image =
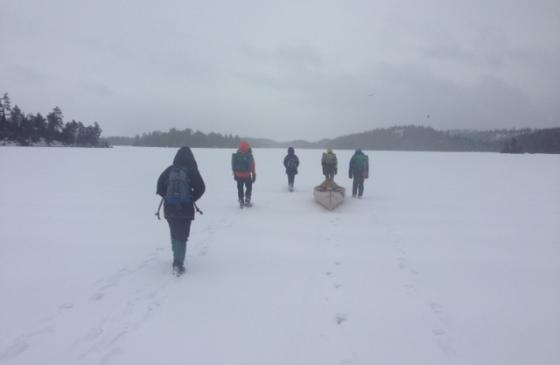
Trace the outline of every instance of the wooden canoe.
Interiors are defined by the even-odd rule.
[[[345,195],[345,188],[341,187],[331,180],[325,180],[323,183],[315,187],[313,192],[314,198],[317,202],[326,208],[332,210],[343,203]]]

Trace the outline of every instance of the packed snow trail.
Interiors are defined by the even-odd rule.
[[[240,211],[229,166],[230,150],[194,150],[208,190],[199,204],[206,214],[195,219],[188,244],[186,276],[172,277],[168,226],[153,216],[159,200],[154,194],[156,177],[171,161],[176,149],[120,148],[101,150],[79,149],[1,148],[0,167],[5,174],[0,195],[0,281],[3,303],[0,313],[0,364],[56,363],[61,364],[142,364],[186,362],[200,364],[526,364],[558,364],[560,291],[555,282],[560,273],[560,249],[554,238],[559,236],[560,165],[556,156],[508,156],[496,154],[465,154],[369,152],[373,178],[366,181],[364,200],[349,199],[332,213],[313,203],[312,188],[321,181],[320,151],[296,151],[302,162],[293,193],[289,192],[281,164],[284,150],[255,150],[258,180],[254,187],[254,206]],[[348,161],[352,151],[337,152],[342,166]],[[340,173],[336,180],[348,189],[350,182]]]

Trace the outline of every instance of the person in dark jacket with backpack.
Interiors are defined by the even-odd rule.
[[[240,141],[239,149],[234,153],[232,155],[232,170],[234,179],[237,183],[238,197],[240,208],[247,207],[251,207],[252,185],[256,180],[256,170],[254,158],[252,154],[252,150],[248,142],[244,141]]]
[[[286,170],[286,173],[288,176],[289,191],[294,191],[294,184],[295,176],[298,172],[299,160],[295,152],[293,147],[289,147],[286,155],[284,159],[284,166]]]
[[[197,164],[193,155],[189,147],[181,147],[173,160],[173,164],[164,170],[159,177],[157,184],[157,194],[163,198],[164,204],[164,216],[169,225],[170,231],[173,255],[173,263],[172,267],[175,275],[182,275],[185,271],[184,263],[186,254],[186,245],[190,232],[191,223],[194,218],[195,210],[195,203],[203,194],[205,190],[205,184],[198,170]]]
[[[363,153],[361,149],[357,149],[351,159],[349,165],[349,178],[353,180],[352,197],[356,198],[357,195],[361,199],[363,194],[364,188],[364,179],[367,179],[369,176],[369,160],[368,156]]]

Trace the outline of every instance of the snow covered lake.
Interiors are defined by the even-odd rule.
[[[288,191],[282,163],[285,150],[254,150],[258,177],[253,191],[254,208],[239,210],[230,168],[231,150],[197,149],[193,150],[208,189],[198,205],[205,212],[193,222],[187,253],[187,274],[180,278],[172,277],[168,225],[153,216],[160,199],[154,194],[157,177],[171,162],[177,149],[148,148],[81,149],[0,147],[0,364],[293,364],[393,364],[558,365],[560,356],[560,156],[481,153],[367,152],[372,170],[362,200],[349,199],[332,213],[312,201],[312,188],[321,182],[320,150],[297,150],[301,163],[293,194]],[[352,151],[336,151],[339,158],[338,184],[351,188],[346,168]]]

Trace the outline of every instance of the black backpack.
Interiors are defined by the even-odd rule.
[[[286,167],[289,169],[293,169],[297,168],[298,164],[297,158],[294,156],[289,156],[286,162]]]
[[[191,188],[190,184],[190,180],[188,174],[188,169],[185,167],[176,166],[172,166],[169,171],[168,175],[167,188],[165,199],[166,203],[173,205],[187,204],[192,202]]]

